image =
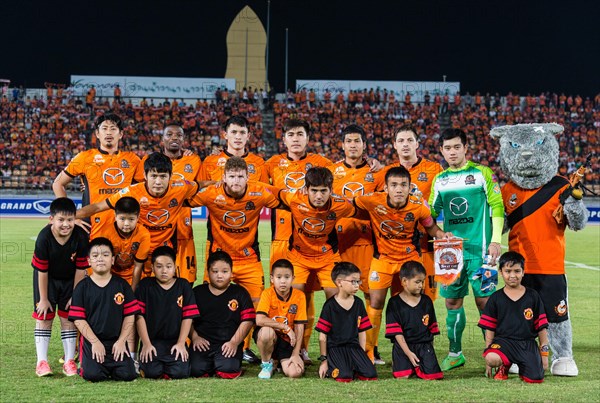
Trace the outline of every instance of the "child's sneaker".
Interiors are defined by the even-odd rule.
[[[442,362],[440,366],[442,370],[443,371],[447,371],[465,365],[465,361],[466,361],[464,356],[462,353],[458,356],[452,356],[448,355]]]
[[[506,366],[505,365],[501,365],[497,370],[495,375],[493,379],[496,380],[507,380],[508,378],[508,370]]]
[[[300,354],[300,356],[306,366],[308,366],[312,365],[312,361],[310,358],[306,349],[301,349]]]
[[[37,364],[36,369],[36,374],[38,377],[49,376],[47,375],[52,375],[53,373],[49,365],[48,361],[44,360],[42,360]]]
[[[63,374],[69,377],[72,376],[77,375],[77,369],[78,371],[77,365],[74,360],[67,360],[63,365]]]
[[[259,374],[258,373],[258,378],[263,379],[270,379],[272,375],[273,371],[273,364],[274,363],[270,362],[263,363],[265,362],[261,363],[261,370]]]
[[[374,349],[374,361],[373,361],[375,365],[385,365],[385,361],[382,359],[377,346],[375,346]]]

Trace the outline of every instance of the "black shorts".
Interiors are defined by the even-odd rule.
[[[105,348],[106,355],[102,364],[92,358],[92,351],[91,344],[81,336],[80,345],[80,361],[81,365],[79,371],[79,375],[86,380],[94,382],[103,381],[109,379],[123,381],[131,381],[137,378],[133,359],[129,356],[124,356],[122,361],[115,361],[112,354],[112,347],[114,343],[103,343]]]
[[[157,355],[153,357],[152,361],[144,363],[140,361],[140,375],[143,377],[156,379],[165,376],[165,375],[172,379],[182,379],[190,376],[190,363],[189,359],[184,362],[180,355],[176,361],[174,353],[171,353],[171,349],[177,341],[175,340],[153,340],[152,344],[155,348],[157,352]]]
[[[494,352],[500,356],[504,365],[508,367],[513,363],[519,365],[519,376],[525,381],[531,383],[539,383],[543,381],[544,377],[544,372],[542,360],[537,344],[535,340],[514,340],[505,338],[495,337],[492,342],[489,348],[485,349],[483,354],[484,358],[488,353]]]
[[[272,355],[272,359],[281,360],[288,359],[292,356],[294,348],[291,345],[289,341],[281,337],[280,333],[275,332],[277,337]],[[261,327],[256,327],[253,332],[253,339],[256,345],[257,341],[259,330],[260,332]]]
[[[52,307],[53,311],[47,313],[46,320],[52,320],[55,316],[58,306],[58,315],[61,317],[66,319],[68,315],[67,305],[73,294],[73,289],[74,279],[62,280],[56,279],[48,276],[48,288],[47,293],[48,299]],[[33,270],[33,285],[34,307],[32,316],[34,319],[43,320],[43,316],[37,316],[36,307],[40,300],[39,284],[38,279],[38,270]]]
[[[243,353],[243,344],[240,344],[234,357],[228,358],[223,356],[221,348],[223,343],[211,342],[210,347],[208,351],[195,351],[190,347],[190,354],[191,376],[196,377],[205,377],[215,375],[221,378],[232,379],[241,376],[241,369]]]
[[[327,352],[328,370],[327,375],[339,382],[349,382],[356,378],[360,380],[373,380],[377,379],[377,375],[375,367],[363,349],[357,345],[348,345],[350,346],[329,347]]]
[[[409,349],[419,358],[419,365],[415,368],[400,346],[394,341],[392,355],[392,366],[393,374],[396,378],[409,376],[415,373],[419,378],[428,380],[443,379],[443,373],[440,368],[437,359],[433,345],[433,343],[420,343],[408,344]]]
[[[548,322],[557,323],[568,320],[567,280],[564,274],[559,275],[529,274],[525,274],[521,284],[537,291],[543,302]]]

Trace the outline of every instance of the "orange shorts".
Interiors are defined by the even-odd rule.
[[[373,258],[371,264],[371,269],[369,275],[369,289],[376,290],[386,289],[391,288],[394,277],[397,277],[401,267],[404,262],[411,260],[421,261],[420,257],[415,252],[414,256],[410,256],[405,259],[393,262],[393,263],[387,260],[382,260],[377,258]]]
[[[374,249],[373,245],[356,245],[350,247],[340,254],[341,261],[353,262],[360,270],[362,283],[360,288],[364,293],[368,293],[369,289],[368,281],[371,262],[373,258]]]
[[[184,279],[193,284],[196,280],[197,276],[197,266],[196,253],[194,239],[190,238],[191,239],[177,239],[177,245],[176,264],[177,270],[177,276]]]
[[[335,263],[341,261],[338,253],[330,253],[318,257],[318,259],[311,259],[302,255],[295,250],[288,251],[287,258],[294,265],[294,284],[306,284],[311,273],[315,273],[321,286],[324,288],[337,288],[331,277],[332,270]]]
[[[233,282],[245,288],[248,292],[253,300],[257,300],[260,299],[261,294],[264,289],[264,274],[261,262],[247,262],[241,263],[234,260],[233,265],[232,282]],[[203,282],[209,283],[208,270],[205,270]]]
[[[436,301],[438,289],[435,279],[435,273],[433,252],[426,252],[422,254],[422,262],[426,270],[426,277],[425,282],[424,293],[430,297],[432,301]]]
[[[289,241],[273,240],[271,244],[270,253],[270,259],[269,272],[275,261],[282,259],[288,259]]]

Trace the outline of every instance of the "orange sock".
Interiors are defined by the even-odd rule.
[[[308,302],[307,311],[307,322],[304,328],[303,341],[303,348],[308,349],[309,344],[313,329],[315,320],[314,292],[310,292],[310,298]]]
[[[366,350],[367,354],[372,361],[374,360],[374,347],[378,345],[378,341],[380,329],[382,318],[382,313],[383,309],[374,309],[369,304],[366,308],[369,319],[373,327],[366,331]]]

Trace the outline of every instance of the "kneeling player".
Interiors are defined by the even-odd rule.
[[[499,268],[506,286],[497,291],[489,298],[479,321],[478,326],[485,330],[485,336],[486,348],[483,354],[486,362],[486,375],[491,376],[493,367],[498,369],[493,379],[502,380],[508,379],[508,369],[513,362],[518,365],[521,379],[529,383],[542,383],[544,378],[544,371],[548,366],[548,340],[547,331],[548,323],[541,298],[535,290],[526,287],[521,284],[524,273],[524,257],[516,252],[506,252],[499,258]],[[535,342],[535,337],[539,337],[539,349]]]
[[[426,271],[421,262],[409,261],[403,264],[400,270],[400,277],[403,291],[389,300],[386,311],[386,331],[385,336],[393,341],[393,375],[397,378],[407,378],[414,373],[420,378],[430,380],[443,378],[443,374],[438,364],[433,345],[433,336],[439,334],[438,325],[433,304],[429,296],[421,293],[425,287]]]
[[[158,378],[162,377],[174,379],[189,378],[190,370],[187,347],[185,343],[190,331],[193,318],[198,316],[199,312],[189,282],[185,279],[175,277],[176,269],[176,252],[168,246],[161,246],[154,250],[152,257],[152,265],[154,277],[149,277],[142,280],[136,291],[136,296],[140,305],[141,313],[136,319],[137,328],[142,344],[140,355],[140,374],[147,378]]]
[[[280,361],[283,373],[290,378],[299,378],[304,372],[304,363],[300,355],[301,339],[306,321],[306,303],[304,293],[292,287],[294,276],[294,268],[290,261],[283,259],[278,259],[273,265],[270,278],[272,286],[263,292],[258,305],[256,319],[257,327],[254,333],[255,341],[259,349],[262,361],[262,369],[258,376],[262,379],[269,379],[273,371],[273,358]]]
[[[242,350],[244,339],[254,325],[255,311],[249,294],[243,287],[231,283],[233,261],[226,252],[218,251],[210,254],[207,263],[207,267],[209,274],[209,283],[200,285],[194,288],[194,295],[201,315],[194,319],[191,335],[193,348],[190,354],[191,375],[195,377],[209,376],[214,374],[221,378],[232,379],[241,376]]]

